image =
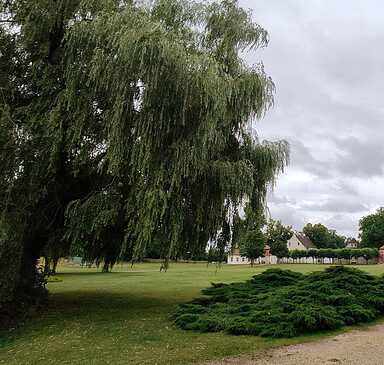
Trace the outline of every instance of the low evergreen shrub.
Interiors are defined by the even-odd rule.
[[[338,328],[344,325],[360,323],[370,321],[384,314],[384,278],[375,277],[356,269],[343,266],[334,266],[322,272],[317,272],[305,275],[288,270],[270,269],[243,283],[221,284],[214,284],[209,288],[203,290],[204,297],[195,299],[190,302],[181,304],[178,312],[174,314],[174,320],[182,329],[206,332],[224,331],[236,335],[259,335],[265,337],[292,337],[302,333],[334,329]]]

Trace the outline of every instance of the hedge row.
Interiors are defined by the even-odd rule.
[[[379,255],[378,249],[374,248],[363,248],[361,249],[330,249],[308,250],[309,251],[303,250],[294,250],[290,251],[290,258],[297,259],[307,257],[324,258],[343,259],[350,260],[353,258],[357,259],[361,257],[367,260],[377,258]]]

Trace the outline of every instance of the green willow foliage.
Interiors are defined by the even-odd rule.
[[[242,202],[249,201],[254,209],[263,204],[267,190],[272,187],[278,174],[288,162],[289,147],[285,141],[259,143],[251,128],[252,119],[260,118],[273,103],[274,84],[260,65],[249,67],[239,56],[239,52],[266,46],[268,42],[267,32],[251,20],[251,15],[238,7],[237,1],[227,0],[221,3],[203,4],[186,1],[56,0],[2,0],[0,4],[4,21],[0,31],[1,42],[0,159],[2,166],[0,173],[0,262],[2,267],[0,302],[9,301],[16,295],[33,296],[32,276],[36,258],[45,252],[68,252],[71,246],[83,247],[86,259],[105,263],[104,269],[108,270],[122,254],[134,260],[141,258],[152,241],[162,242],[169,258],[181,253],[200,250],[221,231],[220,245],[229,244],[233,212]]]
[[[327,269],[323,272],[316,272],[306,275],[295,273],[289,270],[270,269],[243,283],[221,284],[213,284],[210,288],[203,290],[204,297],[182,304],[179,310],[174,316],[174,322],[184,329],[206,332],[214,332],[223,331],[233,334],[260,335],[264,337],[293,337],[303,333],[334,329],[346,325],[370,321],[384,315],[384,279],[369,275],[359,270],[342,266],[336,266]]]

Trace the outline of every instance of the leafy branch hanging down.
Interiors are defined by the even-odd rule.
[[[286,142],[260,143],[250,131],[252,120],[261,117],[273,104],[274,85],[261,66],[248,66],[239,56],[238,52],[267,46],[268,32],[251,21],[251,15],[239,7],[237,1],[227,0],[220,3],[202,4],[189,1],[159,0],[151,1],[89,0],[27,1],[0,1],[1,10],[17,22],[12,30],[0,24],[0,64],[2,71],[0,79],[0,218],[0,306],[22,297],[34,303],[37,295],[33,285],[36,258],[45,253],[54,257],[67,252],[74,246],[82,248],[86,259],[104,263],[104,270],[109,270],[120,257],[136,260],[144,256],[151,244],[161,242],[166,260],[184,253],[204,249],[208,241],[231,224],[233,211],[244,201],[264,204],[267,190],[273,186],[278,174],[288,162],[289,147]],[[220,244],[227,245],[231,235],[226,235]]]

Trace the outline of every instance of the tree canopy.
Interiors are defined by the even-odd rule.
[[[359,222],[359,228],[361,241],[359,246],[364,247],[379,248],[384,245],[384,208],[382,207],[375,213],[362,218]]]
[[[330,236],[329,243],[329,247],[333,249],[343,248],[345,247],[347,243],[347,239],[345,236],[341,236],[337,234],[335,230],[333,230],[329,229]]]
[[[322,249],[331,248],[333,249],[344,248],[346,244],[346,238],[337,234],[335,230],[329,229],[325,226],[319,223],[313,225],[309,222],[303,229],[303,233],[314,243],[317,248]]]
[[[84,0],[32,1],[0,0],[3,19],[0,30],[0,94],[0,268],[0,305],[18,298],[34,298],[38,295],[35,268],[36,259],[45,251],[51,255],[64,254],[74,245],[82,247],[85,259],[103,263],[106,271],[122,256],[135,261],[143,256],[151,242],[162,242],[166,259],[183,252],[200,252],[210,238],[223,247],[230,241],[233,212],[246,201],[255,212],[264,204],[267,190],[272,187],[278,174],[288,162],[289,146],[285,141],[260,143],[251,127],[253,120],[261,117],[273,104],[274,83],[264,72],[262,64],[249,66],[239,57],[239,52],[267,46],[268,32],[251,20],[251,14],[240,8],[235,0],[209,4],[170,0],[140,1],[102,0],[95,2]]]
[[[280,259],[284,257],[289,257],[289,252],[286,241],[282,241],[278,240],[272,243],[270,247],[270,252],[271,254],[276,256],[277,258],[277,263],[280,264]]]
[[[251,230],[246,233],[239,241],[239,247],[240,255],[247,257],[251,260],[251,266],[253,266],[255,259],[264,255],[264,251],[266,243],[266,238],[260,229],[255,230]]]
[[[325,248],[329,248],[329,244],[330,236],[328,229],[323,225],[319,223],[314,225],[310,223],[308,223],[303,229],[303,233],[313,242],[318,249]]]
[[[292,226],[284,227],[280,220],[275,221],[271,218],[267,224],[265,235],[266,233],[267,243],[270,247],[270,253],[276,256],[278,260],[277,260],[280,265],[280,259],[284,257],[289,257],[289,251],[287,246],[287,242],[293,235]]]
[[[280,220],[274,221],[276,220],[270,219],[268,223],[267,224],[266,230],[267,244],[271,246],[274,242],[279,241],[286,243],[293,235],[292,226],[286,226],[288,227],[283,226],[283,225]]]

